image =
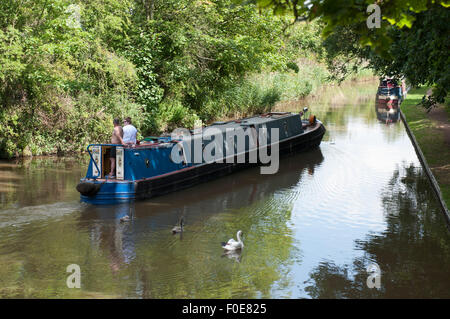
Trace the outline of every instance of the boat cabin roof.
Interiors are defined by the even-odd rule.
[[[291,116],[297,116],[299,115],[294,113],[288,112],[272,112],[259,115],[241,119],[223,122],[217,121],[203,128],[216,127],[224,130],[227,128],[231,128],[235,127],[235,128],[244,126],[245,127],[255,125],[253,126],[258,126],[262,124],[266,123],[285,117],[287,118]]]
[[[284,118],[291,118],[298,117],[299,123],[301,120],[298,113],[284,112],[270,112],[264,114],[253,116],[246,118],[227,121],[217,121],[207,126],[203,126],[201,130],[189,130],[193,137],[208,128],[212,127],[217,128],[222,131],[226,131],[227,128],[238,128],[254,126],[257,127],[261,126],[263,124],[278,120]],[[168,147],[171,143],[172,138],[169,134],[168,136],[153,137],[149,141],[146,137],[141,143],[137,145],[133,145],[132,149],[133,148],[149,148],[160,147]]]

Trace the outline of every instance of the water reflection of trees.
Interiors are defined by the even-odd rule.
[[[52,156],[44,157],[22,158],[14,160],[0,162],[0,208],[7,208],[11,206],[23,206],[43,204],[76,198],[79,196],[75,188],[76,184],[80,178],[84,176],[88,162],[88,158],[84,155],[70,157],[58,157]]]
[[[334,127],[332,135],[344,135],[352,128],[351,124],[355,119],[359,119],[368,124],[372,124],[376,123],[376,115],[373,111],[374,94],[376,93],[378,81],[371,81],[366,83],[359,83],[351,82],[338,86],[332,85],[322,88],[306,99],[302,99],[297,101],[282,102],[277,105],[276,110],[283,111],[299,112],[307,105],[313,115],[314,113],[320,121],[321,120],[328,129],[324,137],[324,141],[328,140],[331,133],[329,127]]]
[[[81,214],[79,228],[90,233],[93,250],[108,258],[108,265],[101,265],[102,269],[109,268],[109,273],[118,278],[127,278],[123,283],[121,293],[127,296],[153,298],[270,298],[273,285],[286,286],[290,284],[288,269],[292,254],[299,255],[293,249],[291,229],[288,225],[295,196],[292,189],[304,174],[314,174],[314,168],[324,160],[320,149],[284,159],[278,173],[270,176],[260,175],[258,171],[247,170],[190,189],[135,204],[135,219],[127,223],[116,222],[124,213],[120,206],[108,207],[90,206]],[[223,251],[219,243],[235,236],[237,229],[243,230],[246,248],[242,251],[240,263],[222,257]],[[186,223],[182,241],[170,231],[180,214],[184,214]],[[94,285],[87,284],[89,289],[94,289]]]
[[[413,166],[404,164],[401,168],[397,169],[382,193],[382,200],[387,226],[383,232],[368,234],[364,240],[355,241],[356,248],[363,251],[365,255],[354,259],[352,265],[345,265],[339,266],[329,261],[325,261],[319,264],[310,275],[305,291],[313,298],[450,298],[450,282],[449,278],[450,262],[450,235],[446,226],[444,217],[438,206],[430,185],[422,170]],[[366,285],[368,274],[365,267],[374,262],[378,263],[381,270],[381,290],[369,289]]]

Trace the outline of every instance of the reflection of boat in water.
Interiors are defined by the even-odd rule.
[[[220,122],[187,134],[182,140],[169,137],[157,139],[148,143],[127,147],[105,144],[89,145],[88,149],[91,159],[86,176],[78,184],[77,189],[81,194],[82,201],[98,204],[104,204],[148,198],[179,190],[227,174],[240,169],[266,163],[262,158],[261,151],[269,153],[278,146],[280,156],[293,152],[318,147],[326,130],[321,122],[312,117],[309,121],[303,121],[298,114],[286,112],[264,114],[244,119],[226,122]],[[109,171],[110,153],[112,147],[116,147],[116,164],[117,176],[113,179],[105,178]],[[272,128],[278,131],[278,137],[272,135]],[[205,154],[213,156],[212,160],[205,159]]]
[[[219,213],[248,206],[272,196],[279,191],[295,187],[307,175],[313,175],[316,169],[324,160],[320,147],[308,152],[295,154],[281,159],[279,172],[272,175],[261,175],[257,167],[242,171],[210,182],[197,185],[190,189],[168,194],[155,198],[150,201],[142,201],[112,205],[88,205],[84,206],[79,219],[79,226],[82,231],[90,234],[91,245],[98,247],[110,257],[110,266],[115,271],[121,269],[124,264],[128,264],[136,258],[136,249],[141,242],[146,242],[151,238],[157,246],[159,240],[167,240],[160,245],[170,245],[170,241],[179,240],[169,232],[177,220],[183,215],[186,220],[187,229],[185,233],[191,235],[189,227],[198,223],[202,223]],[[132,215],[131,220],[122,224],[119,219],[126,215]],[[231,254],[224,257],[240,262],[240,256]]]
[[[117,205],[103,205],[99,206],[87,205],[83,211],[82,218],[86,220],[96,220],[101,219],[118,220],[128,214],[133,215],[132,220],[127,225],[133,224],[133,227],[143,227],[143,223],[134,223],[134,219],[151,218],[151,228],[166,228],[168,232],[183,214],[187,224],[191,224],[197,219],[202,220],[209,215],[229,209],[235,209],[252,203],[273,194],[278,190],[295,186],[301,179],[301,175],[305,172],[309,175],[313,175],[316,167],[324,160],[321,150],[317,148],[308,152],[292,155],[280,160],[280,170],[274,175],[260,175],[258,167],[239,172],[234,175],[215,180],[209,183],[196,185],[190,190],[183,190],[155,198],[150,201],[142,201]]]
[[[377,119],[381,122],[384,123],[394,123],[400,120],[400,109],[398,108],[380,108],[376,106],[375,105],[375,110],[377,115]]]

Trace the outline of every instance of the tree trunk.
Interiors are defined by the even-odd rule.
[[[145,9],[145,13],[146,19],[147,21],[152,20],[153,20],[154,14],[154,4],[155,0],[141,0],[143,1],[143,5]]]
[[[150,19],[153,20],[154,14],[154,4],[155,0],[150,0]]]

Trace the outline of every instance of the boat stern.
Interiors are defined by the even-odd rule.
[[[135,193],[135,183],[132,181],[103,180],[92,180],[83,178],[80,181],[76,188],[80,193],[81,202],[96,204],[110,204],[127,202],[132,201],[136,198]]]

